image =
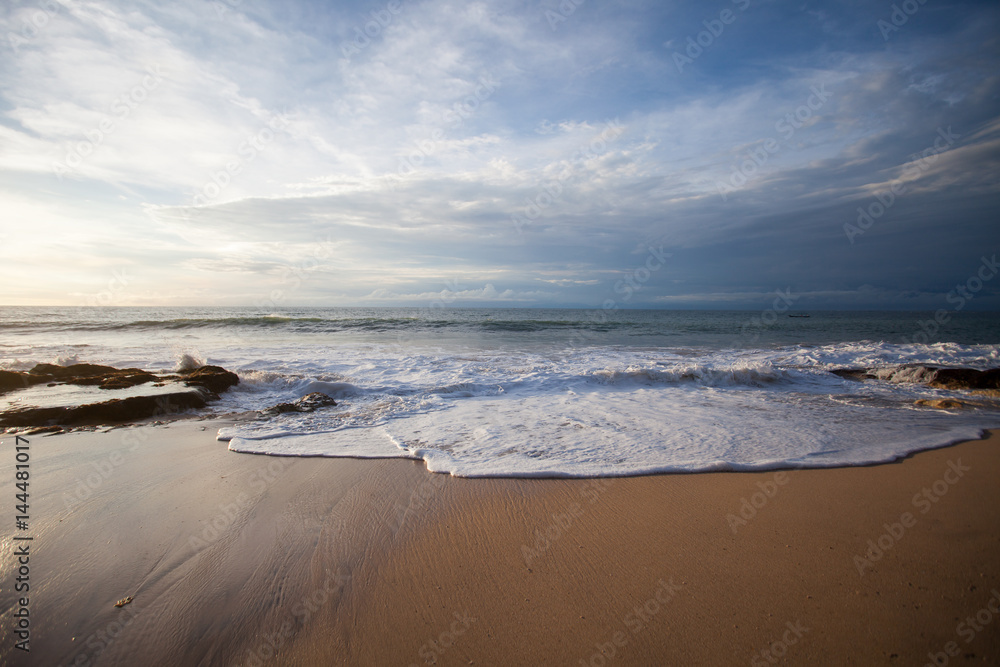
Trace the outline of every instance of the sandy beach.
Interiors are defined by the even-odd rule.
[[[30,541],[30,654],[15,649],[17,554],[9,536],[3,544],[0,659],[4,664],[59,665],[410,665],[887,664],[998,664],[1000,659],[1000,436],[924,452],[894,464],[857,468],[755,473],[714,473],[592,480],[463,479],[431,474],[414,461],[263,457],[230,453],[215,437],[219,421],[184,421],[168,425],[30,438],[31,486]],[[13,529],[13,438],[5,438],[0,470],[9,487],[8,537]]]

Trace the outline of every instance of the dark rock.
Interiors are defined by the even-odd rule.
[[[76,364],[64,367],[51,364],[38,364],[28,372],[0,371],[0,393],[43,383],[56,384],[72,384],[82,386],[97,386],[103,389],[123,389],[141,384],[169,379],[184,379],[187,386],[202,386],[215,393],[220,393],[240,382],[237,375],[218,366],[205,366],[185,372],[178,376],[158,376],[150,372],[135,368],[119,369],[107,366],[91,364]]]
[[[983,371],[965,368],[942,368],[912,364],[874,369],[835,369],[830,372],[843,378],[856,380],[881,379],[891,382],[900,383],[906,382],[923,384],[935,388],[955,390],[970,389],[1000,389],[1000,367]]]
[[[0,426],[10,427],[65,425],[89,425],[130,422],[154,416],[170,414],[193,408],[205,407],[208,398],[202,389],[196,388],[191,390],[153,396],[139,396],[77,406],[35,408],[25,408],[8,411],[0,416]]]
[[[329,396],[321,392],[311,392],[294,402],[299,405],[302,411],[312,411],[321,407],[332,406],[338,405],[335,400]]]
[[[206,365],[190,371],[185,371],[180,374],[187,386],[200,386],[205,387],[215,393],[221,393],[233,386],[239,383],[239,377],[234,373],[217,366]]]
[[[945,368],[937,370],[934,378],[928,384],[933,387],[951,389],[1000,389],[1000,368],[991,369],[982,371],[972,369]]]
[[[95,385],[108,389],[124,388],[157,379],[155,375],[139,369],[117,369],[108,366],[89,364],[76,364],[64,367],[51,364],[38,364],[28,372],[0,371],[0,393],[44,383],[51,386],[56,384]]]
[[[97,386],[102,389],[123,389],[158,380],[158,376],[149,372],[134,368],[128,368],[91,376],[76,376],[63,379],[63,384],[70,384],[84,386]]]
[[[337,404],[334,399],[320,392],[312,392],[302,397],[291,403],[283,403],[259,411],[261,415],[268,416],[272,416],[283,413],[292,412],[312,412],[321,407],[332,406],[336,406]]]
[[[60,379],[92,377],[114,373],[120,370],[109,366],[90,364],[75,364],[65,367],[52,364],[38,364],[28,372],[29,374],[43,376],[50,378]]]
[[[966,404],[960,401],[949,399],[919,399],[915,401],[915,405],[924,407],[928,407],[938,409],[959,409],[967,406]]]
[[[44,381],[44,379],[34,378],[27,377],[29,374],[13,371],[0,370],[0,393],[16,389],[24,388]]]
[[[170,393],[131,397],[76,406],[14,408],[0,415],[0,426],[47,426],[57,424],[76,425],[126,422],[203,406],[210,400],[218,399],[217,394],[240,382],[237,375],[218,366],[206,366],[176,375],[160,376],[137,368],[117,369],[112,367],[90,364],[76,364],[65,367],[48,364],[38,364],[30,372],[0,371],[0,392],[20,389],[42,383],[52,386],[69,384],[85,386],[94,386],[110,391],[128,388],[151,382],[160,387],[172,382],[177,385],[178,391]]]
[[[302,412],[297,405],[293,403],[283,403],[260,410],[259,413],[263,416],[273,416],[284,413],[291,412]]]
[[[99,384],[99,388],[104,389],[119,389],[131,387],[150,382],[154,382],[159,379],[157,375],[137,369],[128,369],[110,376],[106,376],[103,382]]]

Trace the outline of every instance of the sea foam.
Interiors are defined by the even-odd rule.
[[[915,451],[979,437],[985,427],[1000,425],[1000,413],[992,403],[963,411],[945,412],[915,405],[917,399],[956,395],[912,382],[843,379],[828,371],[865,362],[921,358],[907,350],[895,355],[882,344],[849,345],[820,348],[788,348],[766,351],[714,350],[698,356],[607,347],[573,352],[406,355],[405,362],[396,354],[368,351],[347,391],[341,383],[313,382],[304,386],[336,393],[341,405],[308,415],[281,415],[271,420],[242,423],[219,432],[232,451],[279,455],[383,457],[423,459],[430,471],[460,476],[579,477],[637,475],[647,473],[847,466],[891,461]],[[953,362],[984,364],[983,350],[953,349]]]

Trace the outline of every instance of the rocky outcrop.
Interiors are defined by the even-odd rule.
[[[919,399],[915,401],[915,405],[919,406],[945,410],[950,409],[960,409],[966,407],[966,403],[952,399]]]
[[[981,371],[972,369],[952,368],[937,369],[935,377],[929,384],[934,387],[948,389],[1000,389],[1000,368]]]
[[[62,381],[66,384],[72,384],[86,386],[96,385],[101,389],[121,389],[131,387],[150,382],[157,382],[160,378],[154,374],[138,369],[131,368],[89,377],[77,377]]]
[[[96,385],[103,389],[119,389],[129,387],[159,379],[155,374],[135,368],[117,369],[112,367],[92,364],[76,364],[64,367],[51,364],[38,364],[28,372],[12,371],[0,371],[0,392],[4,392],[40,384],[70,384],[86,386]]]
[[[830,372],[843,378],[857,380],[867,380],[872,379],[898,383],[908,382],[922,384],[935,388],[954,390],[991,390],[1000,389],[1000,368],[989,369],[984,371],[964,368],[940,368],[932,366],[914,365],[901,365],[874,369],[836,369]]]
[[[69,426],[114,424],[132,422],[153,417],[174,414],[188,409],[204,407],[212,396],[205,390],[198,387],[183,391],[152,396],[137,396],[77,406],[50,407],[34,408],[30,407],[10,410],[0,415],[0,427],[19,427],[65,425]]]
[[[41,379],[37,379],[32,383],[25,373],[13,371],[0,370],[0,393],[4,393],[12,390],[24,388],[45,381]]]
[[[29,374],[39,376],[46,376],[50,378],[63,380],[68,379],[98,376],[119,371],[115,367],[91,364],[75,364],[67,366],[60,366],[53,364],[38,364],[28,372]]]
[[[239,377],[234,373],[217,366],[206,365],[186,372],[182,372],[180,376],[187,386],[199,386],[204,387],[217,394],[223,392],[239,383]]]
[[[217,366],[203,366],[175,374],[159,375],[137,368],[117,369],[112,367],[92,364],[76,364],[63,367],[50,364],[38,364],[28,372],[0,371],[0,393],[26,388],[39,384],[93,386],[111,392],[150,383],[157,387],[173,384],[177,385],[177,391],[152,392],[148,395],[131,396],[75,406],[37,407],[18,407],[0,414],[0,427],[16,427],[66,425],[92,425],[130,422],[202,407],[239,382],[237,374]]]
[[[43,383],[68,384],[84,386],[97,386],[102,389],[119,389],[131,387],[150,382],[162,382],[181,379],[187,386],[203,386],[214,393],[221,393],[240,382],[238,376],[234,373],[220,367],[208,365],[175,374],[159,376],[151,372],[135,368],[118,369],[107,366],[88,364],[76,364],[64,367],[51,364],[38,364],[28,372],[10,371],[0,371],[0,392],[23,388]]]

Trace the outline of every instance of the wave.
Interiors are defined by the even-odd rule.
[[[81,319],[69,321],[51,320],[9,320],[0,322],[0,330],[121,331],[205,329],[223,329],[235,327],[324,331],[359,330],[381,332],[402,330],[435,331],[451,329],[489,333],[525,333],[549,331],[569,332],[574,330],[600,332],[635,329],[643,333],[658,333],[633,322],[623,322],[579,319],[558,320],[546,319],[485,319],[457,316],[453,318],[439,317],[434,318],[389,316],[385,317],[322,317],[269,314],[261,315],[210,317],[183,317],[179,318],[120,320]]]
[[[242,326],[272,326],[298,322],[324,323],[324,318],[298,318],[279,316],[262,316],[258,317],[195,318],[182,318],[159,320],[138,320],[127,322],[98,320],[65,322],[57,321],[10,321],[0,322],[0,329],[20,330],[101,331],[113,331],[133,329],[175,329],[209,327]]]
[[[205,327],[245,326],[273,326],[294,323],[321,323],[327,321],[323,318],[309,317],[292,317],[273,315],[265,316],[232,317],[218,318],[181,318],[166,320],[142,320],[115,325],[119,328],[130,328],[134,327],[147,328],[164,328],[171,329]]]
[[[342,382],[330,382],[329,381],[309,381],[305,384],[296,388],[294,392],[297,397],[303,397],[311,393],[321,393],[335,399],[360,395],[366,393],[364,390],[350,383]]]
[[[106,325],[107,329],[180,329],[250,327],[279,329],[279,328],[335,331],[357,329],[373,331],[385,331],[419,325],[431,327],[451,327],[457,322],[447,321],[418,322],[415,318],[332,318],[267,315],[259,316],[209,318],[182,318],[163,320],[142,320]]]
[[[193,370],[207,364],[204,359],[189,353],[182,353],[177,356],[177,362],[174,368],[174,372],[181,372]]]
[[[661,368],[630,366],[623,370],[605,369],[594,371],[590,377],[599,383],[612,385],[625,384],[676,384],[687,383],[713,387],[749,386],[760,387],[783,382],[790,382],[795,379],[789,370],[774,368],[769,362],[737,364],[730,367],[717,367],[705,364],[684,364],[669,368]]]
[[[528,332],[555,329],[559,330],[578,329],[607,331],[607,330],[636,327],[635,323],[627,322],[602,322],[598,320],[589,321],[583,320],[495,320],[491,319],[472,324],[485,331],[512,332]]]

